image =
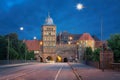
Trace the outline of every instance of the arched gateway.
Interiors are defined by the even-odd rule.
[[[44,62],[50,61],[61,62],[67,62],[71,57],[72,55],[73,59],[76,54],[76,52],[77,52],[75,47],[77,46],[73,45],[69,45],[69,44],[62,46],[63,45],[58,46],[60,45],[56,45],[56,27],[54,23],[53,24],[53,19],[51,18],[49,14],[48,15],[48,16],[45,21],[45,24],[43,24],[42,29],[42,42],[43,40],[42,49],[42,57]],[[58,51],[63,51],[59,53]]]
[[[42,53],[44,61],[45,63],[47,59],[48,61],[51,56],[51,59],[49,60],[54,61],[55,61],[56,57],[55,51],[56,47],[56,27],[54,23],[53,24],[53,19],[51,18],[49,14],[48,15],[48,16],[45,21],[45,24],[42,25],[42,39],[43,43],[42,48]]]

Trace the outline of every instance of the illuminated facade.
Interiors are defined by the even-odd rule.
[[[89,33],[85,33],[79,38],[78,43],[79,45],[83,47],[91,47],[93,51],[95,47],[95,41]]]
[[[83,47],[91,47],[93,51],[95,47],[95,44],[96,40],[99,41],[88,33],[78,34],[71,34],[67,32],[61,32],[63,33],[59,34],[57,38],[58,38],[57,41],[58,39],[57,43],[60,44],[78,44]]]
[[[55,59],[53,58],[57,55],[55,55],[56,43],[56,27],[53,22],[52,18],[48,15],[47,19],[46,17],[45,23],[42,27],[42,38],[43,44],[42,49],[42,53],[44,60],[48,57],[51,57],[53,61]]]
[[[71,34],[67,32],[62,32],[58,35],[56,37],[56,26],[53,22],[53,19],[48,15],[47,19],[46,17],[45,23],[42,25],[41,29],[42,27],[41,31],[42,30],[41,32],[42,36],[42,40],[30,40],[25,41],[25,42],[27,46],[29,51],[34,51],[36,58],[39,61],[47,62],[52,61],[58,61],[58,62],[66,60],[67,57],[68,61],[74,60],[79,58],[80,61],[83,57],[84,52],[86,47],[91,47],[93,51],[95,48],[97,44],[98,48],[100,45],[98,43],[102,42],[96,39],[98,38],[96,38],[92,36],[88,33],[78,34]]]

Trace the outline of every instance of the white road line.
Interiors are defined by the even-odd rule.
[[[35,72],[35,70],[30,70],[29,72],[23,73],[24,72],[21,73],[13,74],[1,77],[0,76],[0,80],[2,79],[6,79],[7,80],[8,77],[8,80],[17,78],[18,77],[24,76],[28,74],[29,73]],[[25,69],[24,71],[26,71]]]
[[[57,80],[58,76],[61,71],[63,67],[63,64],[62,66],[57,73],[54,80]]]

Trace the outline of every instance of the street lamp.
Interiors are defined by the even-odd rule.
[[[23,31],[24,29],[24,27],[20,27],[20,31]],[[25,49],[25,63],[26,61],[26,47]]]
[[[21,32],[23,30],[25,29],[22,27],[20,27]]]
[[[9,65],[9,34],[8,36],[8,46],[7,50],[8,48],[7,53],[7,62]]]
[[[79,43],[77,41],[77,57],[80,62],[80,58],[79,47]]]
[[[84,8],[83,4],[79,3],[76,5],[76,9],[78,10],[82,10]]]
[[[73,39],[71,35],[69,38],[70,41]]]
[[[87,64],[87,56],[86,53],[87,55],[86,50],[86,45],[87,41],[85,41],[84,44],[84,48],[85,60],[85,64]]]
[[[104,51],[103,51],[103,42],[102,42],[102,51],[101,51],[102,53],[101,54],[102,54],[102,63],[101,64],[102,65],[102,71],[104,71]],[[100,33],[101,33],[101,41],[103,40],[103,20],[102,17],[101,17],[101,22],[100,23],[101,23],[101,26],[100,27],[101,27]],[[76,5],[76,8],[77,10],[82,10],[84,7],[83,4],[79,3]],[[101,16],[101,15],[100,15]]]
[[[34,36],[33,39],[36,40],[37,38],[38,37]]]
[[[71,36],[68,37],[69,39],[68,45],[69,44],[73,43],[72,42],[73,37]]]
[[[101,50],[102,54],[101,52],[102,56],[102,70],[104,73],[104,56],[103,45],[103,41],[102,44],[102,52]],[[103,19],[101,17],[101,42],[103,39]]]

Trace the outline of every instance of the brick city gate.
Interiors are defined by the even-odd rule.
[[[56,55],[61,57],[62,61],[61,59],[62,62],[70,61],[74,61],[75,59],[76,57],[77,59],[77,50],[76,45],[72,44],[66,44],[62,45],[57,45],[56,50]]]

